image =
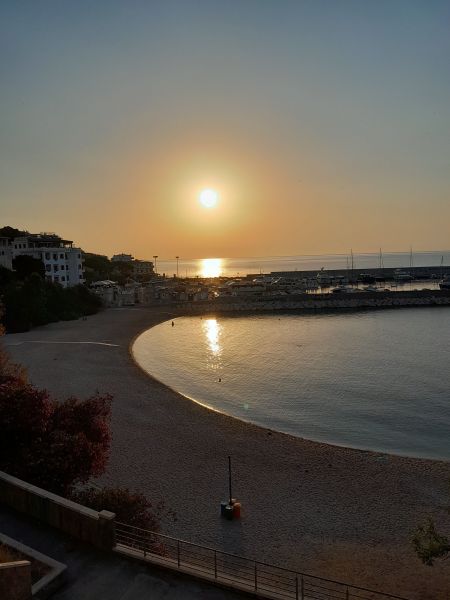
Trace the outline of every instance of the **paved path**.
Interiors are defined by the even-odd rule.
[[[0,531],[34,549],[67,565],[67,579],[65,584],[51,596],[52,600],[208,600],[243,600],[248,597],[191,579],[173,575],[169,572],[150,567],[139,562],[126,559],[111,553],[103,553],[83,544],[79,543],[48,527],[42,526],[5,508],[0,505]]]
[[[103,481],[141,491],[156,501],[162,498],[178,513],[178,522],[164,522],[164,531],[174,536],[289,568],[413,598],[437,598],[450,590],[450,566],[424,567],[413,554],[410,541],[413,528],[430,513],[443,525],[448,517],[442,508],[448,500],[447,490],[450,468],[449,463],[382,455],[321,444],[266,430],[208,410],[180,396],[143,373],[130,358],[129,345],[134,336],[151,325],[174,316],[167,308],[110,309],[83,321],[57,323],[22,334],[6,336],[5,341],[14,359],[25,365],[33,382],[62,398],[72,394],[84,397],[97,391],[113,393],[113,442],[110,462]],[[227,495],[226,456],[233,454],[236,496],[243,502],[243,519],[238,522],[225,522],[218,517],[219,501]],[[168,322],[168,335],[175,332]]]

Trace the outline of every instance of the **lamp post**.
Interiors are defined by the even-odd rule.
[[[181,257],[177,256],[176,257],[176,262],[177,260],[176,267],[176,273],[178,279],[179,273],[179,258]]]
[[[156,259],[158,258],[158,255],[153,255],[154,261],[154,269],[156,275],[157,273]]]

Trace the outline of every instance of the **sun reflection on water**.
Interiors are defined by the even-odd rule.
[[[207,278],[212,277],[217,277],[221,276],[223,269],[223,263],[222,259],[218,258],[209,258],[207,259],[202,259],[200,267],[200,273],[201,277]]]
[[[206,319],[203,324],[204,329],[210,350],[215,355],[220,354],[221,348],[219,341],[220,333],[220,327],[216,319]]]

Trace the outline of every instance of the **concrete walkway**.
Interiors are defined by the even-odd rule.
[[[234,592],[218,588],[208,584],[173,574],[167,571],[157,569],[136,561],[128,560],[115,554],[103,553],[76,541],[48,527],[40,525],[0,505],[0,532],[5,534],[67,565],[67,583],[51,596],[52,600],[204,600],[238,600],[249,597]]]

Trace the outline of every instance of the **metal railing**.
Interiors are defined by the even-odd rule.
[[[116,548],[131,550],[149,560],[155,559],[176,570],[188,571],[200,577],[225,585],[256,593],[260,596],[273,599],[302,600],[406,600],[405,598],[302,573],[249,559],[211,548],[142,529],[127,524],[115,522]]]

